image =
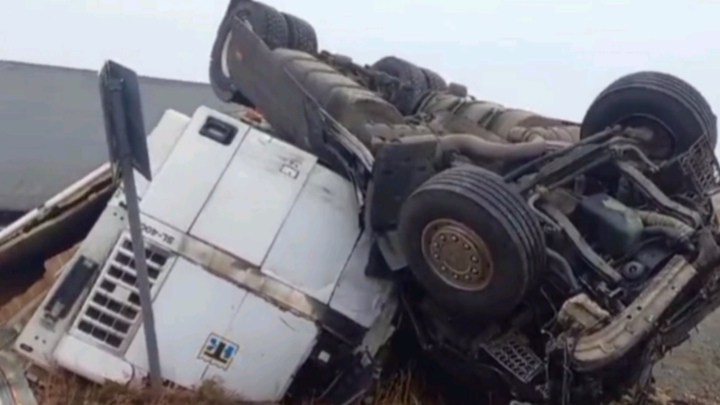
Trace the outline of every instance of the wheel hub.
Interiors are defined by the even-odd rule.
[[[456,221],[447,219],[441,219],[430,222],[424,229],[422,235],[422,250],[425,259],[435,273],[446,283],[458,289],[469,291],[479,291],[487,287],[492,277],[493,271],[493,262],[489,250],[483,240],[473,231],[466,226]]]
[[[671,158],[676,148],[676,140],[671,130],[661,121],[651,116],[644,114],[634,114],[622,118],[617,122],[623,126],[641,128],[649,131],[652,135],[651,141],[643,143],[643,148],[650,158],[659,160]]]

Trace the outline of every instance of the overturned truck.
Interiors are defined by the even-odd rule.
[[[167,383],[189,388],[213,377],[251,401],[319,397],[337,404],[351,403],[373,386],[383,365],[388,344],[398,328],[411,332],[423,355],[462,382],[508,391],[515,399],[540,404],[603,403],[629,393],[639,402],[652,378],[652,366],[720,304],[720,238],[714,198],[720,181],[713,151],[717,137],[716,118],[699,92],[675,76],[653,72],[632,73],[611,84],[592,104],[581,124],[474,100],[460,85],[447,85],[437,74],[391,56],[372,66],[359,66],[346,57],[318,51],[316,35],[308,23],[255,1],[232,1],[218,32],[210,67],[211,82],[219,98],[259,110],[235,118],[201,107],[191,118],[169,111],[148,138],[153,181],[137,179],[163,376]],[[17,272],[85,238],[37,309],[22,321],[12,350],[42,368],[65,368],[97,382],[143,384],[148,372],[132,251],[124,198],[108,165],[0,232],[0,264]]]
[[[317,50],[317,39],[309,23],[256,2],[232,1],[219,29],[210,66],[211,82],[221,98],[255,106],[271,123],[277,136],[316,154],[326,164],[356,183],[361,199],[364,224],[376,234],[378,248],[399,283],[404,311],[427,354],[463,379],[505,384],[517,397],[530,401],[587,403],[606,400],[650,381],[652,364],[687,338],[690,330],[718,305],[717,222],[711,196],[718,188],[718,167],[714,152],[717,136],[717,119],[703,96],[689,84],[672,75],[656,72],[636,72],[614,81],[594,101],[579,124],[466,97],[463,86],[447,85],[436,73],[391,56],[369,66],[360,66],[347,57]]]

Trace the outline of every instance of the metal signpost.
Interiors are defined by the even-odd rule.
[[[148,358],[151,386],[157,394],[162,387],[162,379],[158,348],[150,290],[150,285],[146,261],[145,246],[141,228],[139,204],[136,189],[134,173],[136,171],[148,180],[151,180],[151,172],[140,99],[139,86],[135,72],[112,61],[107,61],[100,72],[100,91],[103,107],[106,133],[110,159],[115,175],[121,176],[134,255],[135,269],[137,273],[137,279]]]

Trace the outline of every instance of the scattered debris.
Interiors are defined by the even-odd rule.
[[[38,405],[36,398],[25,375],[23,366],[24,362],[18,356],[11,352],[3,350],[0,354],[0,405]],[[69,405],[67,399],[63,403]],[[2,333],[0,333],[0,340],[2,337]]]

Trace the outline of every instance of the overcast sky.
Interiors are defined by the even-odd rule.
[[[436,70],[449,79],[467,85],[474,96],[579,121],[593,97],[612,80],[629,72],[646,69],[660,70],[679,75],[699,88],[716,110],[720,110],[720,0],[363,0],[268,0],[268,4],[303,17],[315,26],[323,48],[350,56],[364,63],[371,63],[383,56],[394,54]],[[0,59],[97,69],[107,57],[130,66],[145,75],[207,82],[208,55],[220,19],[227,5],[227,0],[31,0],[5,1],[0,19]]]

